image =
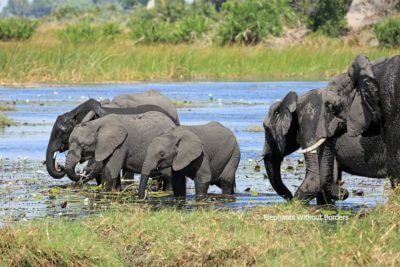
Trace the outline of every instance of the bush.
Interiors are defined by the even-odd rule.
[[[79,23],[71,25],[66,26],[64,29],[60,30],[57,34],[59,38],[63,41],[74,43],[85,42],[93,42],[97,41],[101,39],[110,40],[114,40],[121,32],[118,25],[111,23],[107,23],[103,25],[93,25],[87,20],[81,20]]]
[[[170,43],[175,44],[185,42],[190,42],[200,37],[206,33],[210,27],[210,25],[216,17],[216,13],[214,7],[207,3],[194,3],[191,5],[185,5],[184,1],[179,0],[160,2],[160,5],[154,10],[149,10],[142,8],[135,11],[132,18],[129,23],[132,37],[134,40],[146,43]]]
[[[296,16],[289,5],[289,1],[285,0],[260,0],[254,1],[244,0],[229,0],[222,5],[222,22],[218,29],[217,38],[220,44],[234,43],[255,44],[259,42],[264,38],[268,36],[277,36],[281,34],[283,26],[291,23],[295,21]]]
[[[315,32],[320,32],[325,35],[335,37],[346,34],[347,30],[347,24],[344,17],[351,3],[351,0],[332,0],[330,1],[319,1],[315,2],[310,11],[310,14],[306,14],[309,16],[306,23],[311,30]],[[312,0],[302,2],[313,2]]]
[[[388,19],[375,25],[374,25],[373,29],[376,37],[381,45],[384,46],[398,46],[400,43],[400,18],[390,18]]]
[[[6,41],[11,40],[26,40],[31,38],[38,24],[37,21],[13,17],[14,18],[10,18],[0,19],[0,40]]]

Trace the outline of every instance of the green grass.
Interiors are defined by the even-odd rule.
[[[0,42],[0,83],[8,85],[24,83],[90,83],[113,82],[157,81],[220,80],[323,80],[346,70],[348,66],[357,54],[365,53],[372,59],[391,56],[399,53],[400,49],[374,48],[352,46],[341,40],[316,37],[310,37],[297,46],[280,48],[267,48],[262,45],[246,47],[242,46],[228,46],[222,47],[210,45],[206,46],[200,43],[189,45],[162,45],[148,46],[135,44],[123,36],[112,42],[102,41],[91,43],[71,44],[59,42],[56,37],[39,28],[37,33],[32,40],[25,42]]]
[[[4,227],[0,231],[0,265],[26,266],[31,265],[96,265],[111,266],[134,265],[170,266],[229,265],[241,266],[254,264],[278,266],[343,265],[374,265],[395,266],[400,264],[400,195],[391,197],[388,204],[379,207],[370,213],[358,215],[343,223],[330,223],[318,221],[281,221],[263,220],[264,215],[305,215],[317,212],[296,203],[257,208],[241,212],[200,209],[190,212],[183,212],[172,209],[153,211],[145,207],[120,207],[115,211],[76,222],[59,219],[46,219]]]

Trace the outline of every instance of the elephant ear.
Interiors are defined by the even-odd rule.
[[[173,171],[177,171],[181,170],[187,166],[193,161],[199,157],[200,157],[203,151],[203,145],[201,141],[198,136],[193,133],[189,131],[184,131],[179,137],[177,143],[177,154],[174,159],[172,165]]]
[[[109,125],[106,127],[100,127],[97,136],[97,142],[95,150],[95,161],[102,161],[109,157],[125,140],[127,136],[127,132],[126,129],[120,126],[113,126]]]
[[[379,86],[372,69],[372,65],[366,57],[358,56],[353,65],[358,66],[353,68],[360,70],[356,74],[355,84],[356,90],[347,119],[347,131],[350,136],[356,136],[361,134],[367,130],[373,121],[374,122],[379,123],[380,119],[379,94]]]
[[[275,109],[271,122],[273,135],[276,142],[281,153],[284,154],[286,144],[285,140],[285,136],[288,132],[292,122],[293,113],[296,111],[297,105],[297,101],[298,97],[295,92],[289,92],[279,104],[279,106]]]

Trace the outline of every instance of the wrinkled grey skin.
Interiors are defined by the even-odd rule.
[[[295,194],[297,198],[308,201],[315,197],[320,205],[339,198],[339,194],[345,199],[348,195],[347,190],[338,188],[336,181],[341,179],[341,171],[356,175],[382,178],[386,177],[385,156],[385,146],[380,136],[362,137],[354,137],[344,134],[337,138],[333,138],[319,148],[316,153],[308,153],[304,154],[306,166],[306,177]],[[284,157],[301,148],[309,147],[315,142],[316,136],[323,114],[324,94],[326,89],[317,89],[309,92],[299,97],[294,92],[290,92],[282,101],[274,103],[264,121],[265,134],[264,161],[268,177],[272,186],[278,194],[287,199],[293,198],[292,194],[282,181],[280,171],[281,163]]]
[[[68,141],[71,133],[75,126],[84,120],[89,121],[112,113],[129,114],[138,114],[155,110],[163,113],[169,116],[174,121],[176,125],[179,125],[179,121],[176,109],[172,102],[167,98],[156,91],[151,90],[141,93],[119,95],[110,102],[106,103],[101,103],[93,99],[90,99],[69,112],[63,114],[57,117],[55,124],[53,126],[48,145],[46,155],[46,166],[49,174],[53,177],[59,179],[65,176],[63,168],[56,170],[56,163],[55,152],[65,152],[68,148]],[[93,170],[97,168],[96,166],[92,166]]]
[[[71,180],[79,181],[81,177],[75,171],[75,167],[77,163],[92,159],[101,167],[102,171],[101,177],[105,190],[120,189],[120,179],[119,174],[121,170],[124,170],[136,173],[141,173],[147,149],[154,138],[161,135],[172,131],[176,126],[168,117],[158,112],[153,111],[138,115],[125,115],[113,114],[76,126],[72,132],[69,139],[69,150],[66,160],[66,173]]]
[[[180,126],[169,133],[154,139],[148,148],[146,158],[143,164],[142,173],[139,189],[139,197],[144,198],[149,176],[155,171],[169,169],[171,173],[171,181],[175,196],[181,197],[186,195],[186,181],[185,176],[194,179],[196,196],[201,197],[206,196],[209,185],[216,185],[221,188],[223,194],[233,194],[235,186],[235,175],[240,159],[240,150],[236,139],[232,131],[217,122],[211,122],[203,125],[193,126]]]
[[[387,171],[387,175],[391,178],[392,183],[392,187],[398,186],[400,174],[400,90],[400,56],[397,56],[371,63],[365,55],[358,55],[354,61],[346,74],[354,81],[354,86],[347,90],[328,90],[325,99],[325,105],[332,108],[326,110],[325,116],[328,123],[335,119],[340,119],[346,125],[345,130],[351,136],[367,135],[376,134],[380,135],[387,148],[385,155]]]

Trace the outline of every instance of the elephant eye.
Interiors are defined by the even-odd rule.
[[[164,151],[160,151],[159,155],[160,153],[160,157],[162,157],[162,159],[165,155],[165,152]]]

